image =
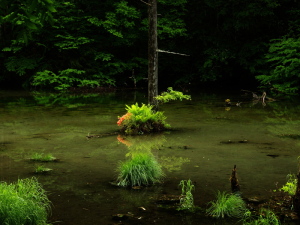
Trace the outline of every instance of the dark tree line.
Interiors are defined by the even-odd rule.
[[[67,90],[73,87],[94,87],[98,86],[139,87],[146,85],[148,62],[148,4],[152,1],[133,0],[129,1],[121,0],[116,1],[76,0],[67,1],[59,0],[1,0],[0,9],[0,76],[1,86],[21,85],[26,88],[42,88],[52,90]],[[187,54],[189,57],[171,54],[159,53],[159,84],[171,86],[191,84],[193,85],[225,83],[229,85],[236,84],[243,86],[255,82],[266,89],[281,93],[298,93],[300,85],[299,73],[300,69],[299,53],[300,47],[299,31],[300,27],[300,2],[292,0],[208,0],[198,1],[176,0],[158,0],[158,47],[163,50]]]

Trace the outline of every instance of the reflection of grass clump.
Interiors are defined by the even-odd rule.
[[[179,185],[181,186],[182,190],[182,192],[180,200],[180,205],[178,208],[178,210],[183,210],[194,211],[195,207],[194,205],[194,201],[192,191],[194,189],[194,185],[193,185],[191,180],[190,179],[188,180],[181,180]]]
[[[120,186],[136,186],[149,185],[154,183],[159,182],[164,175],[160,165],[158,163],[152,155],[146,154],[138,154],[140,155],[135,155],[132,159],[125,162],[121,163],[118,169],[119,173],[119,175],[117,179],[117,184]]]
[[[48,162],[52,161],[56,161],[58,159],[55,157],[50,153],[44,155],[44,153],[34,153],[31,157],[30,159],[36,161]]]
[[[262,208],[261,210],[260,208],[260,214],[258,218],[254,219],[255,217],[252,216],[250,211],[247,211],[244,216],[243,221],[243,225],[279,225],[281,224],[274,212],[270,211],[272,210]]]
[[[161,165],[170,172],[182,170],[181,169],[182,164],[190,162],[190,160],[191,159],[187,158],[172,156],[169,157],[163,156],[160,158],[162,162]]]
[[[0,224],[19,225],[23,224],[26,225],[46,225],[47,217],[50,210],[50,202],[47,197],[45,192],[41,186],[34,177],[31,179],[24,179],[12,184],[8,184],[4,182],[0,182]]]
[[[247,210],[246,205],[242,198],[240,196],[223,192],[218,191],[217,195],[217,199],[208,203],[211,205],[207,210],[208,215],[218,218],[223,218],[226,216],[239,218],[243,217],[244,214]]]

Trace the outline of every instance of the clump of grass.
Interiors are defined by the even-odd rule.
[[[57,158],[55,157],[50,153],[44,155],[44,153],[34,153],[31,157],[30,159],[34,161],[49,162],[53,161],[57,161]]]
[[[47,168],[43,165],[39,165],[35,167],[35,173],[46,173],[52,171],[52,169],[51,168]]]
[[[26,179],[19,179],[16,183],[8,184],[5,182],[0,182],[0,224],[7,225],[47,225],[47,220],[48,214],[50,211],[50,202],[47,196],[45,191],[42,187],[38,182],[36,178]]]
[[[260,209],[259,217],[255,219],[256,218],[252,216],[250,211],[247,211],[244,216],[243,221],[243,225],[279,225],[281,224],[274,212],[271,211],[271,210],[263,208]]]
[[[161,167],[154,157],[150,154],[139,154],[133,156],[131,160],[126,161],[120,164],[118,168],[119,174],[117,180],[117,185],[125,187],[126,186],[141,186],[145,185],[145,186],[153,184],[160,181],[163,178],[164,174]]]
[[[193,185],[191,180],[190,179],[188,180],[181,180],[179,184],[180,187],[181,185],[182,191],[182,192],[180,200],[180,206],[176,209],[179,210],[183,210],[194,211],[195,207],[194,205],[194,201],[193,197],[192,190],[195,189],[194,185]]]
[[[226,192],[222,192],[218,191],[217,195],[217,199],[214,201],[209,202],[210,206],[207,210],[207,214],[214,217],[219,218],[224,218],[225,216],[232,217],[240,218],[244,215],[247,210],[246,204],[243,200],[239,195],[231,194],[230,194]]]

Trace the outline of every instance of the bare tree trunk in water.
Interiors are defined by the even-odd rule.
[[[149,0],[148,11],[149,28],[148,35],[148,103],[153,106],[153,110],[158,110],[158,103],[155,97],[158,95],[158,55],[157,48],[158,50],[157,37],[157,0]]]
[[[232,170],[232,174],[230,178],[231,183],[231,187],[232,193],[235,193],[240,191],[240,187],[238,181],[236,169],[236,165],[234,165],[234,169]]]

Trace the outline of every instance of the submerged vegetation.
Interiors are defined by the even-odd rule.
[[[217,195],[217,199],[214,201],[209,202],[210,206],[207,210],[207,214],[214,217],[219,218],[223,218],[226,216],[231,217],[242,218],[245,213],[247,210],[246,204],[240,196],[235,194],[230,194],[226,192],[222,192],[218,191]]]
[[[164,174],[161,167],[152,154],[136,154],[130,160],[120,163],[118,170],[119,174],[117,180],[117,185],[122,187],[131,186],[145,186],[153,184],[161,181],[164,176]]]
[[[47,225],[47,220],[48,214],[50,211],[50,202],[47,196],[45,191],[42,187],[38,182],[36,178],[19,179],[16,183],[8,184],[4,182],[0,182],[0,224],[7,225]]]

